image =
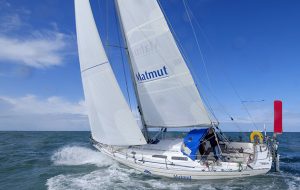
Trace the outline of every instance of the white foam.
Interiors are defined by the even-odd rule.
[[[300,176],[297,174],[295,174],[287,172],[281,171],[282,172],[270,173],[269,172],[268,176],[272,176],[274,181],[273,186],[275,188],[277,187],[278,189],[278,185],[284,186],[285,187],[280,189],[298,190],[300,189]],[[282,184],[278,184],[278,180],[279,181],[285,182]],[[271,189],[270,187],[269,189]]]
[[[140,189],[159,188],[157,189],[166,188],[170,189],[170,184],[160,180],[156,180],[151,177],[148,178],[144,175],[137,171],[121,165],[113,161],[108,157],[98,152],[88,148],[77,146],[67,146],[60,149],[54,153],[51,159],[55,165],[72,165],[74,166],[79,165],[90,164],[94,164],[98,166],[109,166],[107,167],[102,167],[95,171],[89,173],[73,174],[63,174],[55,176],[47,180],[46,184],[49,190],[72,189],[87,189],[91,190],[96,189]],[[177,184],[172,184],[172,189],[180,189],[185,183],[179,183]]]
[[[75,189],[79,189],[94,190],[99,189],[103,190],[110,189],[172,189],[176,190],[185,189],[215,189],[209,184],[205,184],[193,183],[181,181],[180,182],[163,178],[155,179],[152,177],[148,177],[135,170],[126,168],[116,163],[106,168],[102,168],[98,170],[85,174],[81,174],[59,175],[51,178],[47,180],[47,185],[49,190]]]
[[[204,183],[197,181],[178,181],[173,179],[163,178],[154,178],[150,176],[147,176],[133,169],[126,167],[115,162],[108,167],[104,168],[100,168],[97,170],[89,173],[61,175],[55,176],[47,180],[47,185],[49,190],[78,189],[94,190],[99,189],[103,190],[110,189],[172,189],[170,190],[197,189],[213,190],[216,189],[232,189],[232,183],[234,183],[234,180],[229,182],[228,184],[224,183],[218,183],[215,181],[208,181]]]
[[[107,166],[111,165],[115,162],[110,158],[97,151],[95,151],[89,148],[78,146],[67,146],[62,148],[57,151],[52,155],[51,159],[55,165],[76,165],[93,164],[98,166],[99,167]]]
[[[290,176],[290,178],[285,180],[288,186],[289,186],[289,190],[299,190],[300,188],[300,177],[296,176]]]
[[[87,189],[91,190],[98,189],[103,189],[126,188],[135,187],[139,184],[134,181],[136,180],[131,180],[129,176],[132,172],[135,173],[135,171],[128,170],[124,170],[115,163],[109,167],[104,169],[97,170],[90,173],[84,174],[59,175],[51,178],[47,180],[47,185],[49,190],[70,189]]]

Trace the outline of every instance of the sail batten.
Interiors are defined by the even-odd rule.
[[[80,72],[82,73],[90,69],[93,69],[94,68],[105,64],[109,62],[107,61],[105,61],[105,62],[97,64],[97,65],[92,66],[88,68],[86,68]]]
[[[80,64],[83,87],[85,97],[86,105],[88,112],[90,126],[93,139],[101,143],[111,145],[137,145],[146,144],[145,139],[140,130],[136,121],[133,116],[118,84],[111,67],[105,52],[95,23],[89,1],[87,0],[75,0],[75,6],[76,28]]]
[[[137,92],[143,112],[143,116],[147,127],[179,127],[202,126],[211,126],[211,121],[189,70],[184,60],[157,1],[155,0],[116,0],[117,5],[131,61],[135,84],[137,88]]]

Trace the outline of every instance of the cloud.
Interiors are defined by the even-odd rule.
[[[12,5],[6,0],[0,0],[0,10],[1,10],[6,7],[10,7]]]
[[[37,28],[29,23],[31,11],[25,8],[16,8],[5,1],[0,2],[5,8],[0,13],[0,61],[4,63],[23,65],[26,66],[40,69],[41,68],[43,69],[55,66],[63,65],[68,55],[73,54],[75,45],[74,44],[74,37],[70,34],[60,32],[57,23],[53,22],[49,22],[50,24],[45,28]]]
[[[28,96],[13,98],[15,97],[10,97],[0,96],[0,130],[29,130],[52,131],[60,131],[89,130],[88,120],[86,112],[84,103],[83,101],[75,102],[71,102],[64,99],[60,97],[50,97],[43,99],[37,97],[33,95],[26,95]]]
[[[24,30],[24,27],[29,27],[30,25],[24,20],[28,20],[29,17],[31,13],[31,11],[23,7],[21,8],[14,7],[9,3],[6,1],[0,1],[0,32],[1,34],[5,33],[7,34],[18,30],[21,29],[22,26]]]
[[[13,38],[5,36],[0,36],[0,47],[2,47],[0,53],[0,60],[10,62],[16,64],[21,64],[32,67],[37,68],[44,68],[52,66],[61,65],[64,59],[64,54],[60,52],[65,50],[66,44],[66,40],[67,36],[61,33],[55,32],[48,32],[48,34],[35,38],[29,39],[25,39]]]
[[[22,26],[22,22],[20,16],[18,14],[14,13],[15,14],[4,15],[6,16],[1,17],[0,22],[1,22],[0,29],[1,33],[5,33],[10,31],[18,29]]]

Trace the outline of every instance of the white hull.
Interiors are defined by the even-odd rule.
[[[265,174],[271,169],[272,162],[272,158],[268,148],[264,145],[254,145],[251,143],[244,143],[244,145],[253,145],[254,149],[253,160],[250,164],[249,160],[244,163],[238,163],[236,160],[231,162],[227,161],[218,163],[211,160],[201,161],[196,159],[195,161],[188,158],[188,160],[171,160],[172,157],[186,157],[179,151],[177,151],[179,143],[175,140],[164,143],[164,146],[170,142],[171,146],[163,147],[159,144],[155,145],[148,145],[132,147],[117,147],[109,146],[98,143],[94,144],[97,149],[106,155],[127,166],[135,169],[143,173],[150,175],[164,176],[165,177],[180,179],[187,179],[189,180],[194,179],[198,180],[207,179],[221,179],[243,177],[253,176]],[[153,155],[166,155],[168,158],[153,158]],[[229,156],[235,156],[240,155],[240,153],[236,153]],[[236,145],[241,145],[241,143],[232,143]],[[164,148],[168,148],[168,150],[162,149]],[[247,153],[242,153],[246,155]]]

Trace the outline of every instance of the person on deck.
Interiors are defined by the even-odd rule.
[[[217,139],[218,137],[216,136],[213,128],[209,128],[209,130],[208,134],[205,138],[205,140],[209,141],[212,148],[214,155],[214,159],[215,157],[216,161],[220,161],[218,160],[221,159],[219,146],[218,145],[218,139]]]
[[[209,146],[210,148],[209,142],[202,141],[200,142],[199,151],[199,155],[201,160],[204,161],[206,160],[208,155],[209,155],[210,151],[210,150]]]

